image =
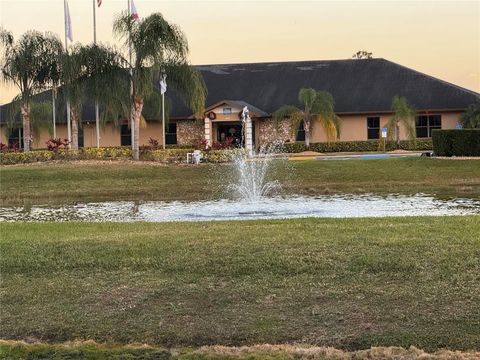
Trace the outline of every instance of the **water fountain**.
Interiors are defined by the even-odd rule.
[[[272,156],[278,148],[279,144],[274,144],[267,146],[263,146],[255,157],[250,157],[246,151],[238,151],[235,155],[233,160],[235,175],[235,179],[232,184],[228,185],[227,190],[237,195],[238,200],[253,203],[261,201],[263,197],[272,195],[279,190],[281,186],[278,180],[269,181],[268,175],[268,171],[273,160]]]
[[[254,157],[252,123],[247,105],[242,110],[241,118],[242,122],[242,139],[241,143],[244,144],[244,148],[236,152],[233,159],[234,167],[236,175],[233,183],[227,186],[227,190],[237,195],[238,200],[253,203],[261,201],[262,197],[271,195],[281,188],[280,184],[277,180],[273,181],[268,181],[267,176],[267,172],[271,163],[273,154],[281,147],[282,143],[276,143],[262,146],[259,151]]]

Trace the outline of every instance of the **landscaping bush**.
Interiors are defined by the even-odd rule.
[[[220,163],[231,162],[237,154],[240,154],[246,151],[238,148],[236,149],[215,150],[211,150],[203,151],[203,159],[205,162],[214,163]]]
[[[342,141],[332,142],[312,143],[309,150],[323,153],[332,152],[365,152],[367,151],[372,152],[380,150],[383,150],[383,142],[379,140],[368,140],[364,141]],[[429,137],[424,139],[408,140],[402,140],[400,144],[400,149],[417,151],[428,150],[432,150],[432,141]],[[284,146],[284,151],[288,153],[298,153],[304,151],[304,142],[296,142],[294,143],[286,143]],[[394,141],[387,141],[385,145],[385,150],[389,151],[397,149],[396,145]]]
[[[44,150],[39,151],[23,152],[4,152],[0,153],[0,164],[5,165],[9,165],[23,163],[28,163],[48,161],[53,159],[55,155],[52,151]]]
[[[434,154],[438,156],[480,156],[480,129],[452,129],[450,130],[433,130],[432,135]]]
[[[132,152],[131,148],[127,147],[103,147],[99,148],[82,148],[82,159],[91,159],[106,160],[126,158],[132,158]]]
[[[141,159],[149,161],[155,161],[171,163],[180,162],[186,162],[187,158],[187,153],[193,152],[193,149],[160,149],[158,150],[147,150],[141,154]]]

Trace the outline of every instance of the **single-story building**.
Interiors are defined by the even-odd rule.
[[[304,136],[301,126],[296,132],[292,132],[287,120],[279,125],[275,124],[271,117],[273,112],[283,105],[289,104],[298,106],[298,90],[303,87],[329,91],[335,100],[335,111],[342,121],[340,141],[378,139],[382,128],[392,115],[391,106],[394,95],[404,96],[417,111],[416,134],[419,138],[430,137],[433,129],[455,128],[466,107],[476,101],[480,94],[384,59],[361,59],[230,64],[195,66],[203,75],[208,91],[204,119],[194,119],[191,112],[175,94],[174,90],[167,91],[172,103],[169,123],[166,132],[166,143],[188,145],[206,141],[211,144],[240,136],[241,123],[240,114],[243,107],[248,106],[253,123],[253,136],[255,147],[276,140],[290,141],[302,141]],[[111,123],[102,128],[100,138],[101,146],[131,145],[130,131],[126,119],[124,124],[116,127]],[[80,132],[80,145],[85,147],[96,146],[93,104],[84,106],[82,117],[82,128]],[[148,144],[150,138],[162,141],[161,119],[147,119],[147,127],[140,129],[140,144]],[[2,109],[0,123],[2,129],[0,140],[4,143],[17,141],[21,144],[21,128],[7,129],[4,109]],[[326,141],[326,136],[321,126],[312,126],[311,143]],[[67,138],[65,116],[59,116],[56,128],[57,137]],[[33,140],[33,148],[43,148],[50,136],[46,130]],[[45,92],[43,98],[51,98],[51,92]],[[405,131],[401,130],[401,138],[405,138]]]

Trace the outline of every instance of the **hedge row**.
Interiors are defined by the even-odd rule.
[[[104,147],[102,148],[84,148],[77,150],[71,150],[61,149],[56,152],[45,150],[36,150],[28,152],[4,152],[0,153],[0,164],[6,165],[22,163],[29,163],[46,161],[51,160],[106,160],[129,159],[133,158],[131,148],[127,147]],[[348,141],[325,143],[312,143],[309,150],[320,152],[347,152],[376,151],[383,148],[383,144],[377,140],[370,140],[366,141]],[[186,162],[187,158],[187,153],[193,152],[193,148],[175,148],[159,149],[155,150],[147,149],[142,150],[140,154],[141,160],[171,163]],[[241,149],[232,149],[230,150],[215,150],[203,151],[203,160],[207,162],[216,163],[230,162]],[[411,150],[432,150],[432,143],[431,139],[419,139],[415,141],[402,141],[400,145],[400,149]],[[290,153],[298,153],[304,150],[304,142],[286,143],[282,151]],[[386,142],[386,150],[392,150],[396,148],[395,142]]]
[[[480,156],[480,129],[452,129],[450,130],[433,130],[432,135],[434,154],[438,156]]]
[[[310,151],[314,151],[323,153],[336,152],[357,152],[376,151],[383,150],[383,141],[379,140],[369,140],[365,141],[344,141],[332,142],[314,143],[310,144]],[[417,151],[432,150],[432,139],[428,138],[423,139],[409,140],[401,140],[399,148],[403,150],[410,150]],[[285,152],[292,153],[296,153],[304,151],[304,142],[296,142],[294,143],[286,143],[284,146]],[[387,141],[385,145],[386,152],[397,149],[396,143],[393,141]]]
[[[56,152],[47,150],[36,150],[28,152],[4,152],[0,153],[0,164],[6,165],[22,163],[29,163],[53,160],[107,160],[132,159],[132,152],[131,148],[125,147],[105,147],[103,148],[84,148],[77,150],[73,150],[61,149]],[[152,160],[166,162],[173,162],[186,160],[186,153],[194,150],[191,149],[169,149],[165,150],[149,150],[141,153],[142,160]],[[163,156],[156,156],[150,154],[158,151],[163,152]]]
[[[5,165],[40,162],[52,160],[106,160],[131,159],[132,153],[131,148],[121,147],[112,147],[108,148],[85,148],[77,150],[70,150],[62,149],[57,152],[46,150],[36,150],[28,152],[4,152],[0,153],[0,164]],[[140,156],[141,160],[168,163],[175,163],[186,162],[187,158],[187,154],[194,151],[192,148],[188,149],[170,149],[149,150],[141,151]],[[217,163],[230,162],[237,153],[243,150],[237,149],[230,150],[211,150],[202,152],[204,162]]]

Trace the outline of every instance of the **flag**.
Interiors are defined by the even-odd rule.
[[[68,4],[68,1],[65,1],[65,31],[66,35],[70,41],[73,41],[73,37],[72,30],[71,21]]]
[[[160,81],[160,91],[162,95],[166,92],[167,88],[166,77],[166,75],[163,75]]]
[[[100,7],[102,3],[102,0],[97,0],[97,6]]]
[[[134,20],[138,20],[140,18],[135,6],[135,5],[133,0],[131,0],[131,18]]]

